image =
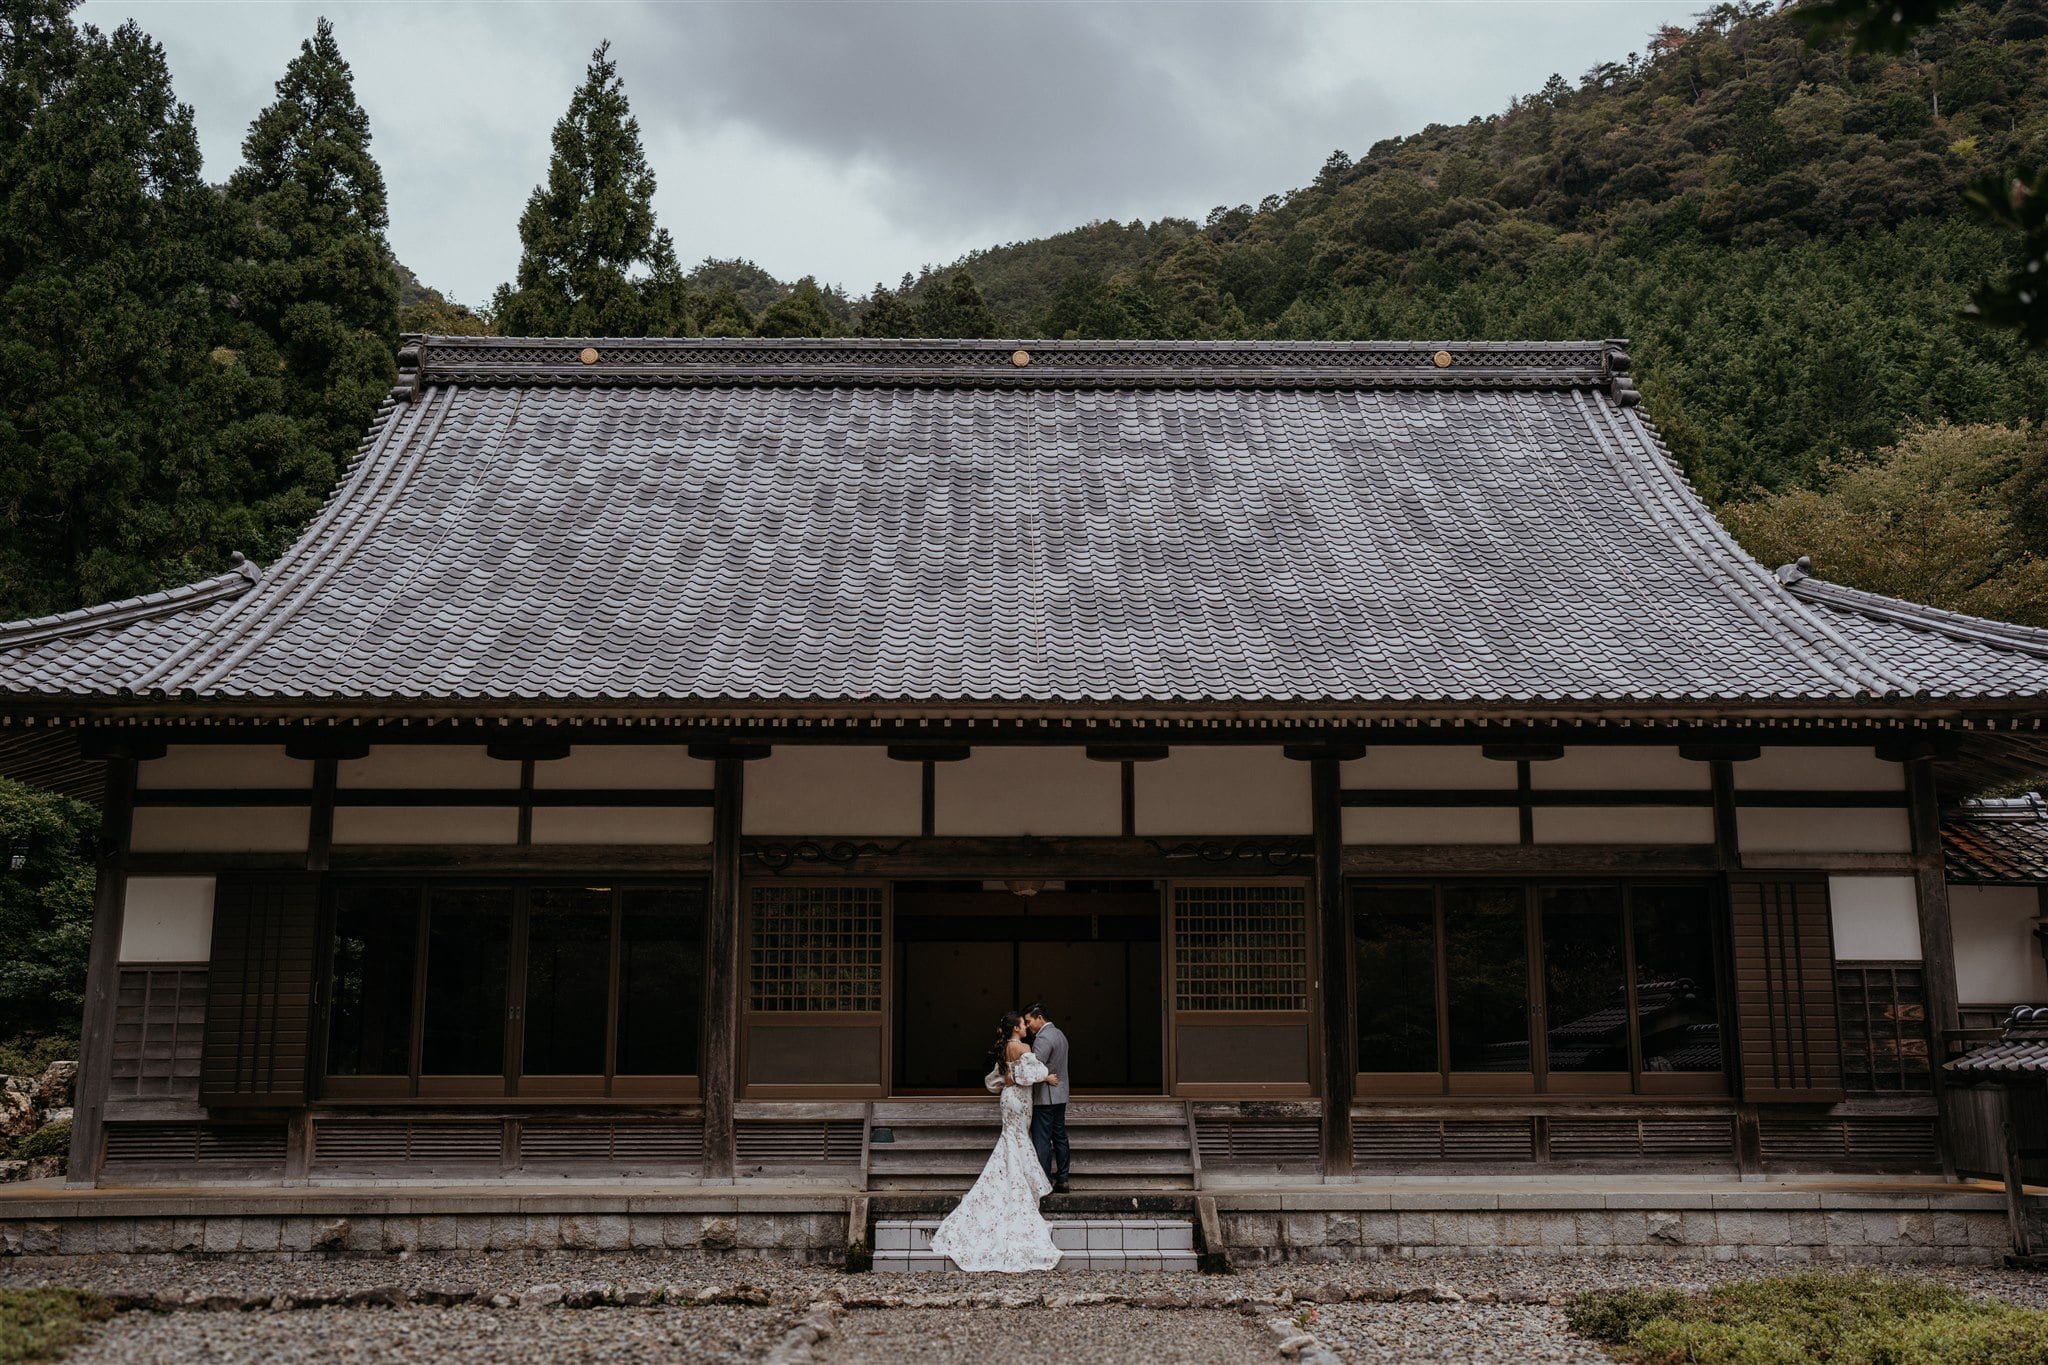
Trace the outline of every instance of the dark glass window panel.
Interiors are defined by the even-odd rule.
[[[455,889],[431,891],[429,901],[428,953],[422,1074],[484,1076],[504,1072],[504,1037],[512,900],[510,889]]]
[[[1450,1064],[1452,1072],[1528,1073],[1531,1068],[1529,1028],[1528,969],[1524,892],[1520,885],[1497,886],[1450,886],[1444,890],[1444,930]]]
[[[1719,1072],[1724,1068],[1723,1043],[1716,987],[1712,897],[1706,888],[1689,886],[1644,886],[1632,891],[1632,905],[1637,1007],[1644,1072]]]
[[[1543,887],[1538,893],[1544,983],[1547,1070],[1553,1073],[1629,1071],[1629,1031],[1621,889],[1614,885],[1585,887]]]
[[[1435,1072],[1439,1070],[1434,891],[1427,887],[1411,888],[1361,888],[1353,894],[1359,1072]]]
[[[700,888],[630,889],[624,892],[620,957],[617,1075],[694,1075],[700,1072],[703,989],[704,894]]]
[[[534,1076],[596,1076],[604,1074],[609,996],[613,898],[610,889],[538,888],[529,899],[523,1020],[522,1073]]]
[[[418,887],[355,887],[342,889],[337,900],[332,951],[332,984],[327,1061],[328,1074],[340,1076],[404,1076],[411,1068],[414,980],[420,895]]]

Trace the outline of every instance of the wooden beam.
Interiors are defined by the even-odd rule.
[[[1344,871],[1349,875],[1403,876],[1502,873],[1588,875],[1643,873],[1712,873],[1721,865],[1712,845],[1536,845],[1500,844],[1496,845],[1413,845],[1347,846],[1342,853]]]
[[[1325,1175],[1349,1175],[1353,1169],[1352,1103],[1356,1067],[1353,1059],[1354,1009],[1351,993],[1343,872],[1342,813],[1338,759],[1325,757],[1310,760],[1317,929],[1321,977],[1323,1118],[1322,1123],[1322,1164]]]
[[[749,837],[741,841],[740,857],[747,874],[795,877],[917,878],[930,877],[986,879],[1079,877],[1108,879],[1279,876],[1301,877],[1312,869],[1313,838],[1268,836],[1163,838],[964,837],[851,839],[837,836]]]
[[[123,928],[126,870],[137,765],[133,756],[117,756],[106,760],[105,796],[97,849],[95,902],[72,1129],[66,1184],[85,1187],[95,1184],[100,1170],[105,1107],[108,1099],[119,982],[119,951]]]
[[[740,980],[741,902],[740,829],[743,806],[744,762],[735,756],[716,759],[705,968],[706,1021],[702,1078],[704,1109],[704,1166],[707,1179],[728,1184],[734,1177],[734,1107],[737,1091],[737,1029]]]

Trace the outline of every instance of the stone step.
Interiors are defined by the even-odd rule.
[[[1146,1125],[1070,1130],[1070,1144],[1074,1150],[1145,1149],[1187,1150],[1188,1142],[1185,1128]],[[870,1150],[909,1149],[972,1148],[985,1154],[991,1149],[997,1129],[952,1125],[926,1127],[888,1126],[889,1140],[876,1142],[871,1131]]]
[[[1095,1154],[1085,1161],[1077,1153],[1070,1173],[1076,1178],[1118,1176],[1193,1176],[1194,1163],[1186,1153],[1142,1152],[1112,1155]],[[978,1175],[986,1163],[986,1155],[938,1152],[894,1154],[882,1159],[871,1153],[869,1171],[873,1177],[904,1175],[949,1175],[970,1179]]]
[[[1063,1252],[1059,1270],[1194,1271],[1196,1267],[1192,1224],[1187,1219],[1054,1219],[1049,1222],[1054,1243]],[[878,1219],[875,1232],[874,1269],[878,1271],[958,1271],[950,1260],[930,1252],[930,1241],[939,1224],[939,1219]]]

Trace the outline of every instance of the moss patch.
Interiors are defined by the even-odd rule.
[[[1573,1330],[1609,1345],[1623,1359],[1645,1362],[1764,1363],[1818,1361],[1880,1365],[1963,1362],[1973,1365],[2048,1365],[2048,1313],[1972,1297],[1955,1288],[1927,1281],[1867,1273],[1814,1273],[1729,1283],[1697,1296],[1670,1290],[1630,1290],[1579,1294],[1566,1309]]]
[[[86,1336],[89,1325],[110,1318],[113,1309],[101,1296],[84,1291],[65,1289],[32,1289],[28,1290],[0,1290],[0,1365],[22,1362],[59,1360]]]

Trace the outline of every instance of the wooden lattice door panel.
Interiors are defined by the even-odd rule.
[[[305,1104],[312,1034],[319,881],[313,874],[221,875],[216,886],[199,1089],[200,1101],[209,1106],[293,1106]]]
[[[1174,883],[1170,891],[1170,997],[1173,1006],[1175,1090],[1181,1094],[1249,1097],[1311,1094],[1315,1077],[1312,961],[1314,949],[1309,888],[1303,881]]]
[[[120,971],[109,1094],[119,1098],[173,1098],[190,1100],[197,1098],[204,1035],[207,970],[204,965],[162,965],[124,968]]]
[[[754,1096],[811,1097],[869,1096],[881,1093],[884,1076],[888,895],[886,885],[874,883],[787,883],[777,881],[756,884],[748,888],[741,1054],[744,1091]]]
[[[1851,1091],[1880,1093],[1925,1092],[1932,1089],[1930,1030],[1927,1017],[1924,968],[1918,961],[1897,963],[1849,962],[1838,964],[1837,975],[1845,1088]]]
[[[1730,880],[1729,899],[1743,1098],[1755,1102],[1833,1102],[1845,1097],[1828,892],[1824,880]]]

